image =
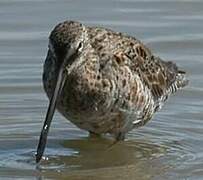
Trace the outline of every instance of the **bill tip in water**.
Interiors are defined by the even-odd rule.
[[[35,155],[36,161],[36,163],[39,163],[42,158],[42,155],[37,152]]]
[[[48,160],[49,158],[44,156],[41,154],[39,154],[35,153],[36,161],[36,162],[38,165],[40,161],[43,160]]]

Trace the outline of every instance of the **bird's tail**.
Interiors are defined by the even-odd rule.
[[[172,83],[170,87],[171,92],[173,93],[177,91],[177,90],[182,88],[186,86],[189,82],[189,81],[186,76],[186,72],[182,70],[181,70],[176,66],[177,65],[171,62],[166,62],[168,67],[169,68],[171,72],[175,72],[175,74],[174,81]]]
[[[188,86],[189,81],[186,77],[186,73],[183,71],[181,71],[179,70],[176,76],[176,83],[178,88],[182,88],[186,86],[187,84]]]

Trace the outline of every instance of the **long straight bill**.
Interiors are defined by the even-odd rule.
[[[45,120],[41,133],[38,146],[37,148],[36,159],[37,164],[41,159],[43,155],[45,148],[48,134],[51,123],[56,107],[58,97],[62,90],[66,79],[67,73],[64,73],[65,65],[66,67],[66,62],[73,62],[77,51],[71,48],[70,48],[66,58],[63,61],[60,67],[59,68],[57,80],[53,95],[51,98],[47,112]]]
[[[57,102],[58,95],[59,95],[62,89],[66,78],[64,73],[63,72],[63,67],[61,66],[59,71],[57,81],[53,95],[49,103],[49,107],[48,108],[45,120],[41,133],[37,150],[36,159],[37,164],[41,159],[43,155],[45,148],[47,140],[47,138],[49,130],[51,123],[55,110]]]

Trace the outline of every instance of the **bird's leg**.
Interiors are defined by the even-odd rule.
[[[115,137],[116,141],[124,141],[125,137],[125,133],[124,132],[120,132],[116,135],[116,139]]]
[[[94,132],[90,131],[89,132],[89,137],[92,138],[100,138],[101,136],[101,134],[98,134]]]
[[[125,133],[124,132],[120,132],[115,135],[115,139],[113,143],[109,145],[108,149],[110,149],[119,142],[122,141],[126,140],[125,139]]]

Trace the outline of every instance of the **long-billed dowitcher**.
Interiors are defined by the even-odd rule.
[[[51,121],[56,107],[60,113],[77,126],[90,132],[96,134],[102,134],[109,133],[113,135],[116,140],[123,140],[126,133],[136,127],[142,126],[151,119],[154,113],[162,107],[163,103],[167,100],[168,96],[186,85],[188,81],[185,76],[185,72],[181,70],[172,62],[166,62],[152,54],[150,50],[135,38],[119,32],[115,32],[109,29],[97,27],[88,27],[78,22],[70,21],[66,21],[57,25],[50,34],[48,52],[44,66],[43,83],[45,91],[50,101],[44,125],[41,134],[36,157],[36,161],[39,162],[43,154]]]

